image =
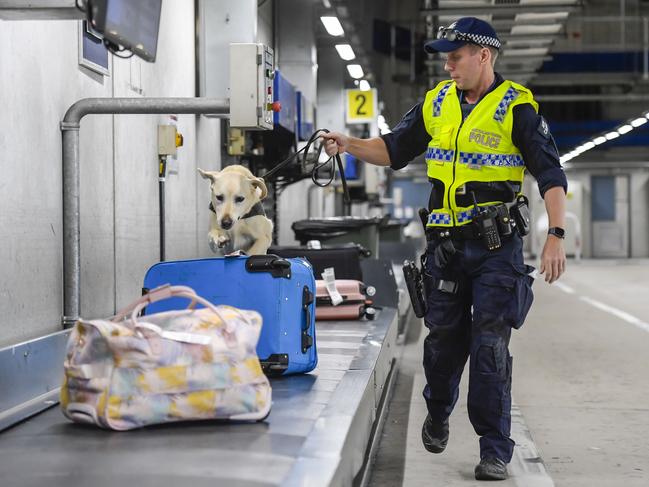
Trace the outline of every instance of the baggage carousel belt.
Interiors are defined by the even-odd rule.
[[[363,464],[365,452],[385,383],[394,362],[397,327],[397,310],[385,307],[375,321],[317,322],[318,366],[312,373],[272,379],[273,405],[269,418],[259,423],[199,422],[161,425],[128,432],[112,432],[69,422],[56,406],[0,433],[0,475],[3,487],[45,485],[52,486],[91,485],[96,487],[119,485],[155,486],[246,486],[350,485]]]

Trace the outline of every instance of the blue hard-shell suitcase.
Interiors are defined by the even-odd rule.
[[[269,375],[278,375],[308,372],[317,366],[317,357],[315,334],[315,281],[311,265],[303,258],[282,258],[275,255],[258,255],[161,262],[152,266],[147,272],[144,281],[144,291],[166,284],[185,285],[193,288],[197,294],[216,304],[224,304],[243,309],[257,310],[262,316],[263,322],[257,352],[265,372]],[[173,298],[148,305],[146,312],[151,313],[187,308],[187,299]]]

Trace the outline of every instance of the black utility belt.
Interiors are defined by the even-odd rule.
[[[477,207],[473,216],[472,222],[462,226],[427,228],[426,233],[427,239],[435,241],[447,239],[458,240],[482,240],[487,248],[491,250],[499,248],[504,240],[508,239],[516,232],[523,237],[530,232],[530,217],[528,200],[525,196],[519,195],[514,202],[508,205],[503,203],[487,206]]]

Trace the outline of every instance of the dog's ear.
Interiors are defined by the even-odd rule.
[[[212,183],[216,180],[217,176],[218,173],[211,172],[209,171],[205,171],[200,168],[197,168],[197,170],[201,176],[205,179],[209,179]]]
[[[261,189],[261,193],[260,200],[266,199],[268,192],[264,179],[262,178],[253,177],[255,178],[249,178],[250,181],[253,186],[253,187]]]

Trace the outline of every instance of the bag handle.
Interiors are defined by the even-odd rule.
[[[148,305],[155,302],[174,297],[184,297],[190,299],[191,301],[187,309],[193,309],[198,302],[209,309],[219,317],[224,324],[228,333],[233,333],[232,325],[223,316],[217,308],[209,301],[196,294],[194,290],[187,286],[182,286],[166,284],[153,289],[132,303],[128,305],[112,318],[112,321],[117,322],[122,320],[130,313],[130,320],[134,328],[141,325],[137,319],[137,315]],[[249,319],[240,310],[233,308],[246,323],[250,325]]]

